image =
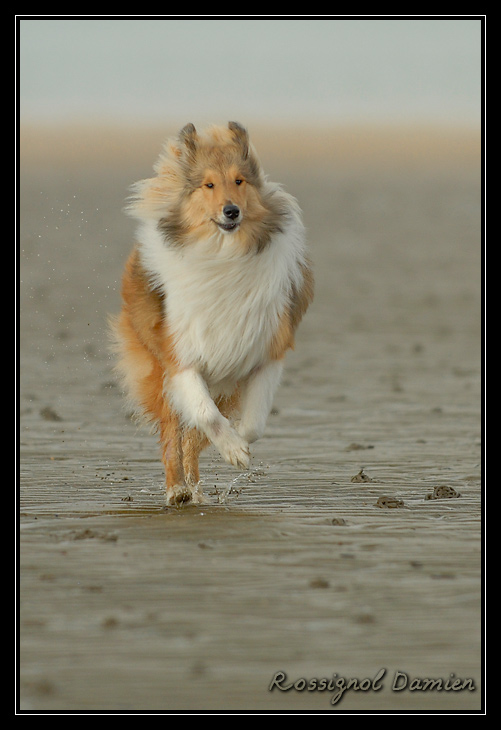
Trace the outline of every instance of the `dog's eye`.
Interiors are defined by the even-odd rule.
[[[241,185],[243,181],[242,179],[236,179],[235,182],[236,185]]]
[[[212,189],[214,186],[215,185],[211,182],[205,184],[206,187]]]

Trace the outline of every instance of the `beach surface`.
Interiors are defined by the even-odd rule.
[[[67,128],[21,129],[19,192],[19,600],[19,710],[27,712],[273,712],[479,711],[482,705],[481,360],[481,174],[479,134],[465,130],[415,128],[249,129],[266,172],[299,199],[308,231],[316,279],[316,298],[300,329],[263,439],[253,445],[251,471],[242,475],[222,462],[214,450],[205,451],[201,465],[207,505],[165,509],[162,468],[155,436],[132,422],[114,377],[106,320],[120,308],[120,274],[134,239],[134,223],[122,213],[131,183],[148,176],[170,129]],[[342,680],[357,680],[337,698]],[[218,496],[231,485],[226,502]]]

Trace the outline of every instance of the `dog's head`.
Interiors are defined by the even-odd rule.
[[[199,136],[193,124],[186,125],[179,134],[180,150],[180,162],[186,182],[187,199],[184,207],[185,217],[192,225],[217,230],[225,234],[234,234],[248,220],[255,219],[259,203],[259,191],[262,184],[262,176],[259,163],[251,147],[246,129],[237,122],[229,122],[228,127],[212,127],[204,138]]]
[[[180,246],[202,240],[222,239],[237,244],[240,250],[262,250],[273,235],[282,229],[283,223],[290,211],[290,202],[285,201],[277,186],[266,180],[245,128],[237,122],[229,122],[227,126],[213,126],[200,136],[192,123],[182,128],[176,138],[168,140],[155,166],[156,177],[140,181],[133,186],[134,194],[127,209],[128,213],[142,220],[155,220],[169,245]]]

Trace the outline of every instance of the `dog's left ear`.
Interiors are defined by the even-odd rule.
[[[239,123],[230,121],[228,124],[228,128],[230,129],[241,148],[243,157],[245,159],[249,156],[249,138],[247,130]]]

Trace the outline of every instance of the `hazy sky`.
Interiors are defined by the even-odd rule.
[[[20,20],[19,43],[19,104],[21,121],[79,120],[84,121],[172,121],[176,123],[192,118],[199,123],[235,118],[250,121],[437,121],[479,126],[481,107],[481,19],[344,18],[335,17],[285,18],[191,17],[187,19],[98,16],[57,19],[41,17]]]

